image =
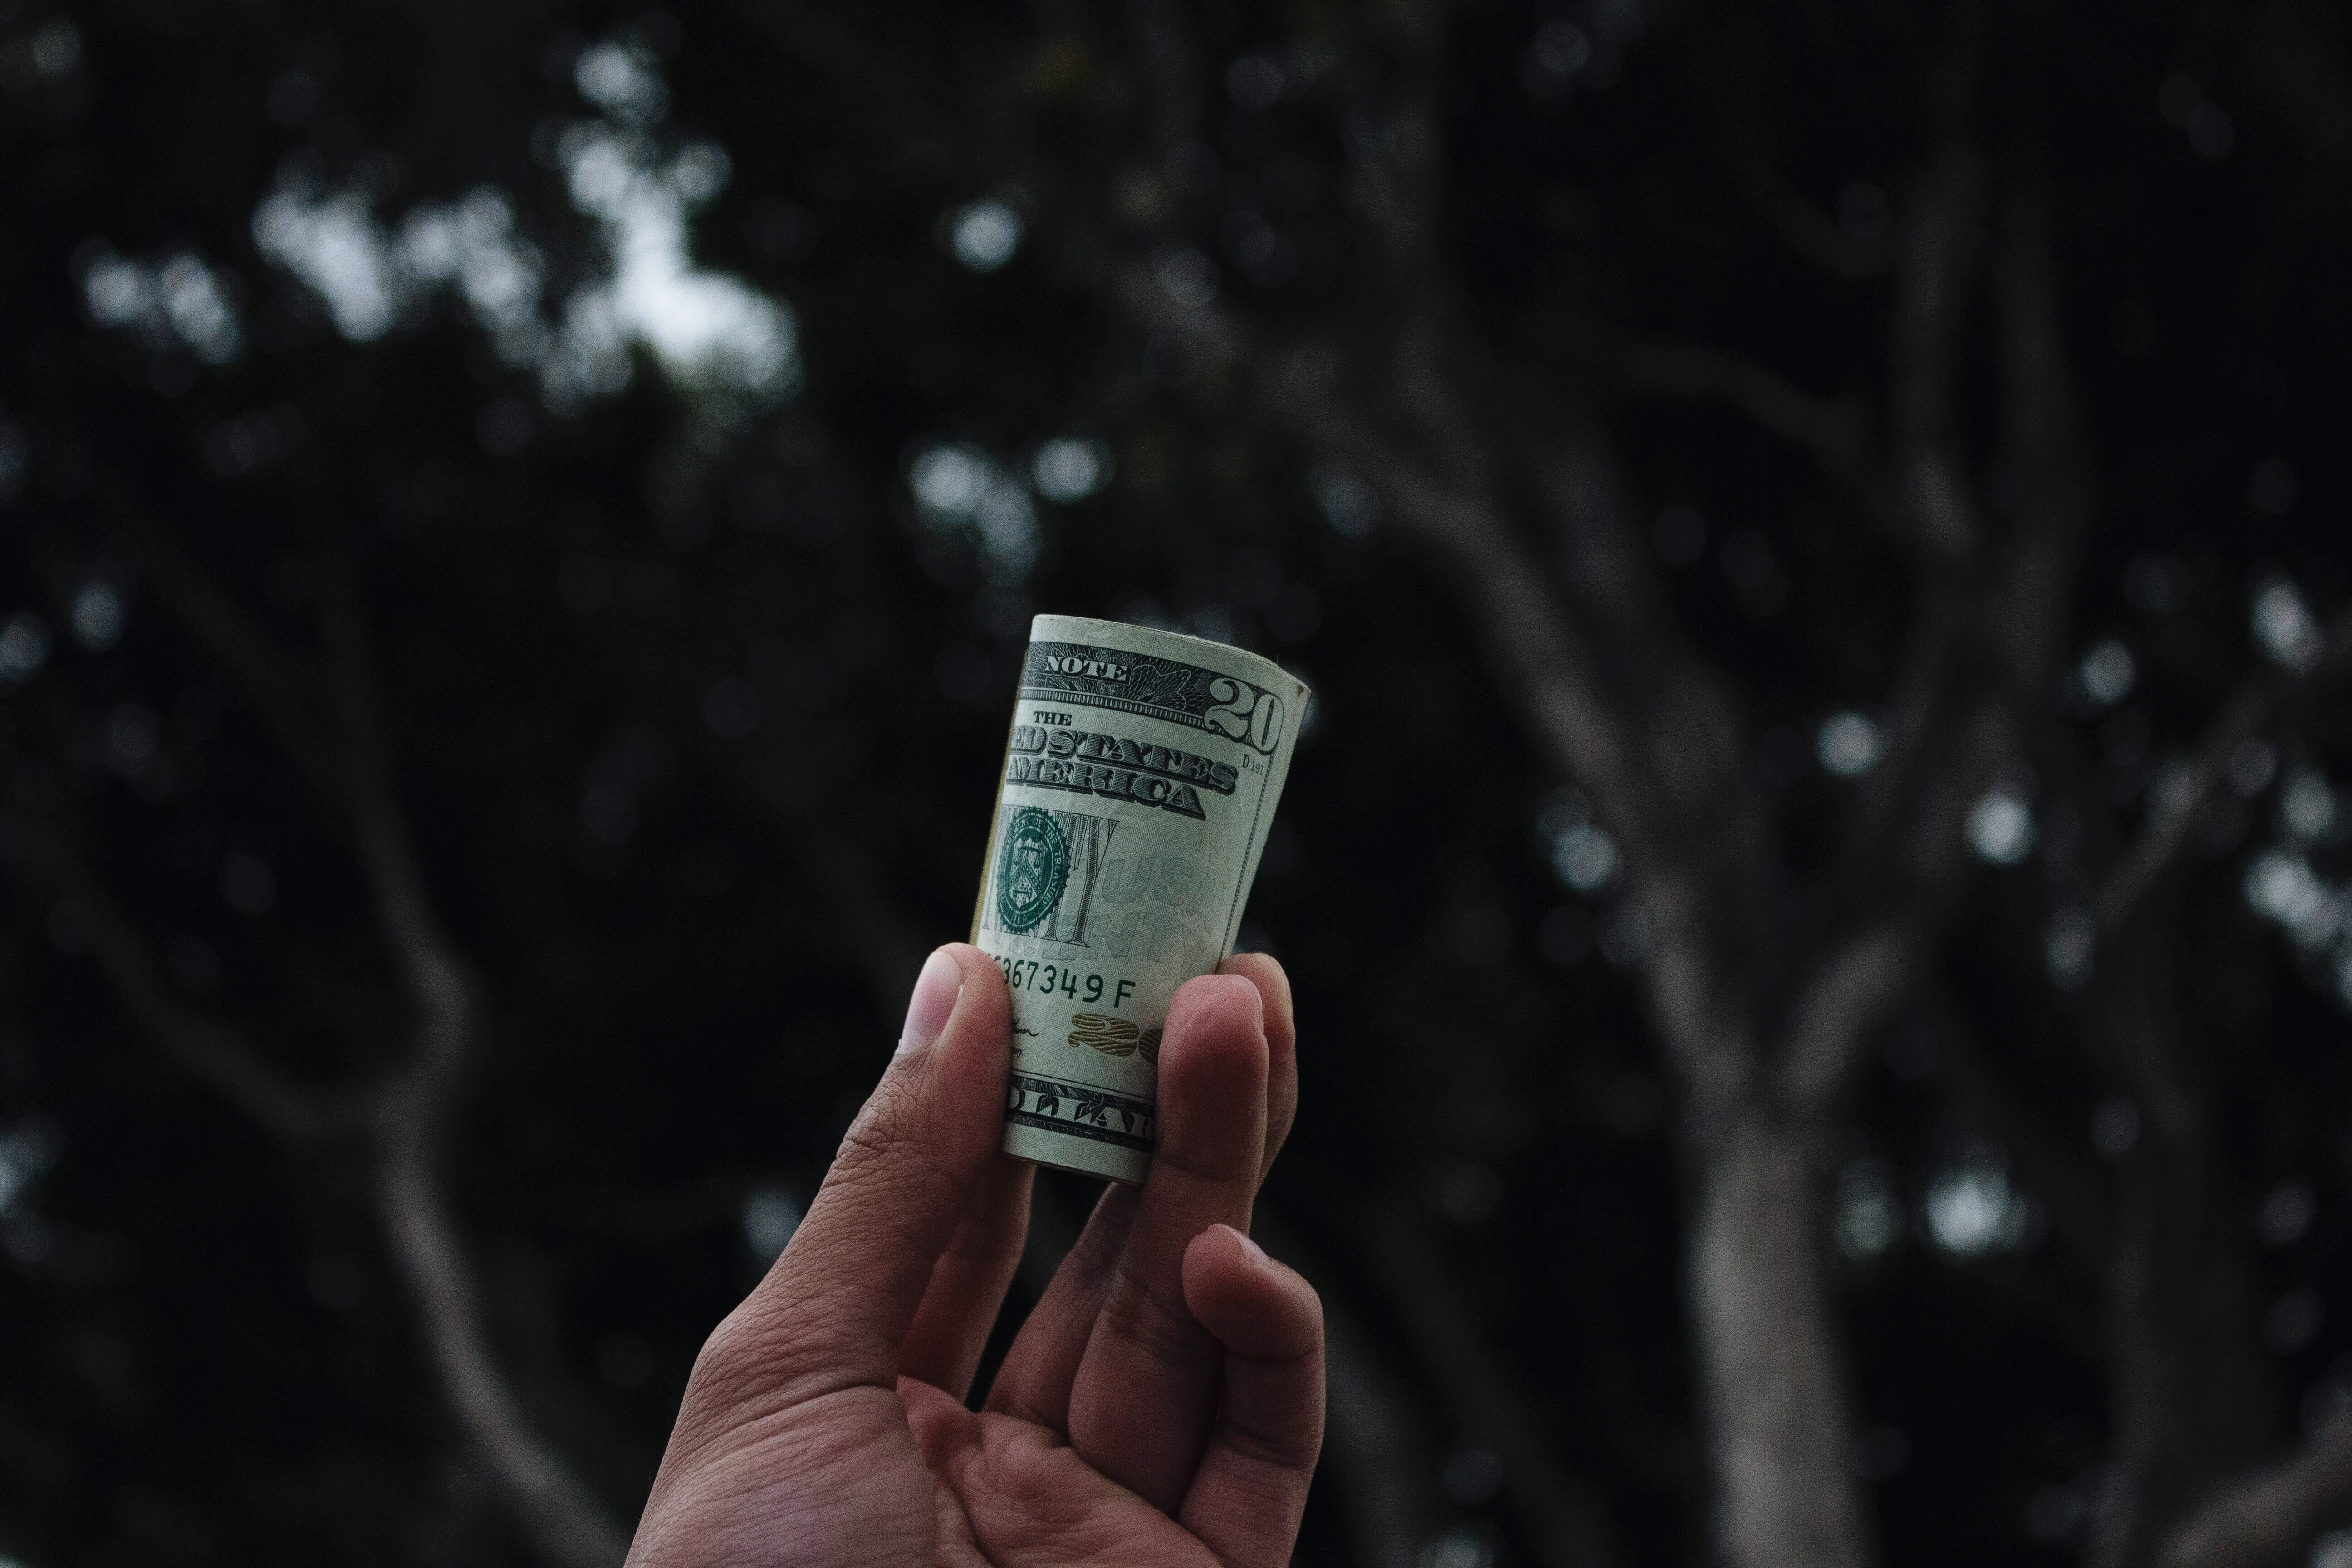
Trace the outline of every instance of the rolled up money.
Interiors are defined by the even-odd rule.
[[[1164,1020],[1174,992],[1185,980],[1213,971],[1230,952],[1294,750],[1308,689],[1270,662],[1243,650],[1156,628],[1045,615],[1033,622],[971,939],[997,960],[1011,989],[1013,1040],[1003,1149],[1036,1163],[1129,1183],[1141,1183],[1156,1140],[1156,1070]]]

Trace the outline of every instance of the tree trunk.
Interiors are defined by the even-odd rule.
[[[1862,1499],[1851,1468],[1852,1440],[1844,1377],[1822,1268],[1815,1136],[1760,1104],[1742,1103],[1730,1110],[1703,1146],[1697,1171],[1692,1258],[1693,1306],[1702,1361],[1703,1395],[1718,1476],[1717,1541],[1728,1568],[1862,1568],[1874,1558]]]

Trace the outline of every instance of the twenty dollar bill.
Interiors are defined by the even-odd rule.
[[[1308,693],[1303,684],[1264,658],[1233,647],[1150,627],[1044,615],[1033,621],[971,938],[999,962],[1012,992],[1013,1041],[1003,1148],[1034,1163],[1135,1184],[1142,1181],[1156,1138],[1156,1067],[1167,1009],[1179,984],[1214,969],[1230,950],[1290,763]]]

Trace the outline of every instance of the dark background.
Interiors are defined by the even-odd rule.
[[[1856,1551],[1903,1563],[2147,1561],[2193,1506],[2309,1440],[2322,1462],[2352,1400],[2344,1238],[2352,1173],[2335,794],[2345,739],[2327,618],[2344,600],[2352,38],[2323,5],[0,5],[0,744],[9,780],[0,1000],[0,1560],[16,1564],[541,1561],[436,1355],[414,1267],[385,1237],[385,1172],[420,1150],[512,1404],[625,1530],[702,1337],[773,1255],[878,1068],[924,948],[963,932],[1026,621],[1040,609],[1151,621],[1260,649],[1318,694],[1244,930],[1297,983],[1306,1105],[1265,1206],[1334,1313],[1335,1426],[1302,1562],[1701,1563],[1717,1501],[1686,1265],[1717,1124],[1661,1024],[1676,938],[1655,868],[1735,820],[1749,847],[1708,862],[1768,1063],[1819,932],[1844,908],[1892,909],[1910,957],[1802,1129],[1811,1269],[1843,1369],[1830,1426],[1867,1520]],[[1592,776],[1530,649],[1563,627],[1667,783],[1627,793]],[[1937,453],[1999,550],[2063,539],[2045,605],[2004,595],[2002,570],[1906,542]],[[1643,827],[1624,802],[1675,795],[1675,669],[1706,670],[1717,793]],[[2325,1466],[2273,1555],[2342,1568],[2341,1478]],[[416,976],[443,950],[470,975],[465,1038],[440,1069]],[[252,1063],[352,1112],[278,1120],[228,1062]],[[2147,896],[2111,920],[2117,868],[2163,834]],[[1915,330],[1933,256],[1949,259],[1943,327]],[[427,1083],[411,1142],[384,1127],[399,1083]],[[1622,577],[1594,571],[1596,517],[1632,547]],[[1037,1263],[1087,1195],[1057,1181]],[[2160,1035],[2179,1114],[2131,1053]],[[2006,665],[1987,649],[2040,615],[2040,641]],[[406,864],[430,910],[394,910]]]

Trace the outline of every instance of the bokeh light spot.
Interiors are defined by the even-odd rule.
[[[2319,629],[2301,594],[2292,583],[2283,578],[2271,580],[2257,592],[2252,606],[2252,631],[2258,646],[2277,663],[2299,672],[2311,667],[2320,656],[2322,640]]]
[[[2011,865],[2022,860],[2034,846],[2036,832],[2032,810],[2023,798],[2013,790],[2004,785],[1986,793],[1970,807],[1964,827],[1970,848],[1982,858],[1998,865]]]
[[[1884,738],[1878,726],[1868,717],[1857,711],[1845,711],[1832,715],[1822,723],[1817,735],[1816,752],[1823,767],[1839,777],[1854,777],[1869,772],[1880,761],[1884,752]]]
[[[1004,202],[991,199],[966,205],[954,215],[950,226],[950,247],[958,261],[971,270],[981,273],[992,272],[1010,261],[1018,249],[1024,227],[1021,216]]]
[[[2137,680],[2137,661],[2126,646],[2111,637],[2095,644],[2085,655],[2077,668],[2077,679],[2085,695],[2101,706],[2112,705],[2129,694]]]
[[[1098,491],[1108,482],[1114,468],[1108,448],[1097,441],[1066,437],[1045,442],[1039,449],[1033,465],[1033,477],[1039,494],[1048,500],[1062,502],[1075,501]]]
[[[1923,1205],[1927,1231],[1937,1247],[1958,1258],[1971,1258],[2016,1247],[2026,1238],[2032,1218],[2028,1203],[2014,1189],[2005,1170],[1989,1152],[1980,1152],[1941,1173],[1930,1185]]]

